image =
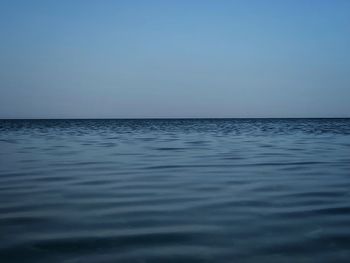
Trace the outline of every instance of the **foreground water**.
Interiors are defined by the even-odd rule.
[[[325,262],[350,262],[350,119],[219,119],[212,120],[0,120],[0,262],[85,262]]]

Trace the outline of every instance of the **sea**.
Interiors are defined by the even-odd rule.
[[[42,263],[107,263],[122,262],[131,263],[242,262],[295,263],[350,262],[350,119],[85,119],[55,120],[0,120],[0,263]]]

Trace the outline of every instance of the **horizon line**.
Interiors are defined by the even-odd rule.
[[[42,117],[34,118],[0,118],[0,120],[194,120],[201,119],[205,120],[216,119],[350,119],[350,115],[349,117],[121,117],[117,118],[113,117],[103,117],[99,118],[83,117],[70,117],[64,118],[60,117],[48,118],[40,118]]]

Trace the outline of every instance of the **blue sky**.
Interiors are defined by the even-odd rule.
[[[350,1],[333,0],[239,1],[184,1],[138,1],[134,0],[116,1],[49,1],[34,1],[1,0],[0,5],[0,118],[117,118],[172,117],[350,117]]]

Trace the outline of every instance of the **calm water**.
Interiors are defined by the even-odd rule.
[[[0,121],[0,262],[70,262],[153,262],[350,262],[350,119],[239,119],[212,120],[34,120]]]

